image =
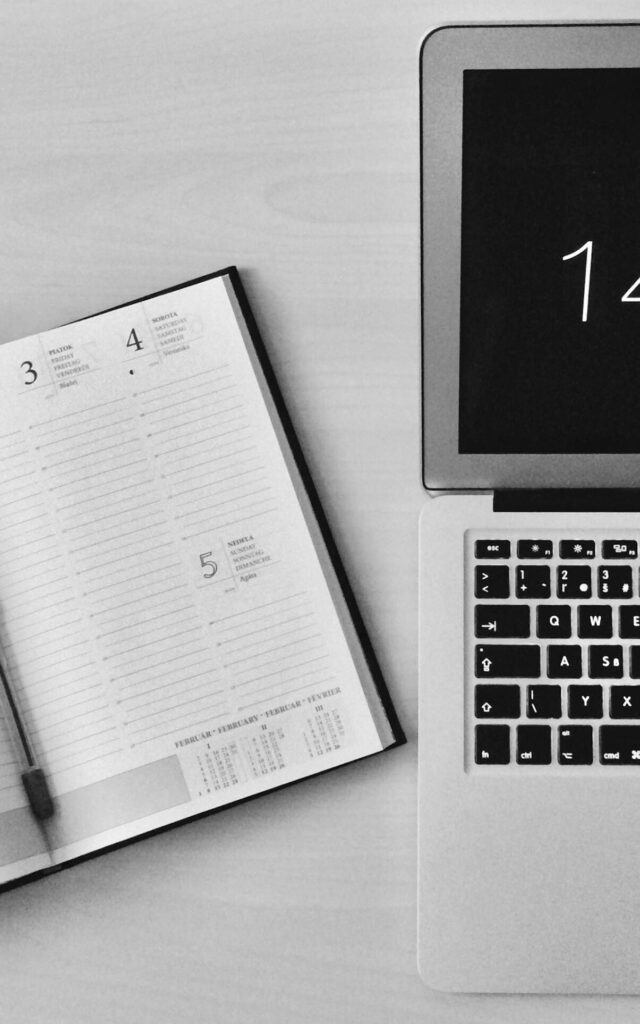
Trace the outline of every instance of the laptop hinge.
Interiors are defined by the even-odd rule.
[[[601,488],[599,489],[512,489],[498,490],[494,492],[493,507],[496,512],[627,512],[640,512],[640,489],[630,488]]]

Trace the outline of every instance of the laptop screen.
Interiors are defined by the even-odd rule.
[[[468,453],[640,453],[640,68],[556,69],[539,70],[466,70],[463,83],[463,106],[459,452]]]

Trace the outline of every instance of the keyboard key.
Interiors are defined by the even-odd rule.
[[[477,540],[475,543],[475,554],[476,558],[487,559],[502,559],[509,558],[511,553],[511,545],[509,541],[505,540]]]
[[[550,571],[549,566],[518,566],[516,570],[516,594],[517,598],[533,599],[548,598],[551,592]]]
[[[520,540],[517,544],[517,558],[531,560],[545,558],[551,558],[553,554],[553,545],[551,541],[547,540]]]
[[[475,730],[475,764],[508,764],[510,760],[510,731],[508,725],[478,725]]]
[[[520,688],[516,685],[497,684],[477,685],[475,689],[475,714],[477,718],[520,718]]]
[[[477,565],[475,571],[475,598],[508,598],[510,594],[509,579],[509,566]]]
[[[609,725],[600,727],[600,763],[607,764],[640,765],[640,726],[630,726]]]
[[[578,637],[583,638],[609,638],[613,637],[612,614],[612,607],[607,605],[580,605],[578,609]]]
[[[589,678],[621,678],[623,674],[623,666],[622,647],[618,645],[600,645],[589,647]]]
[[[620,686],[612,685],[610,691],[610,717],[615,719],[634,718],[640,718],[640,686]]]
[[[517,743],[516,760],[518,764],[551,764],[551,727],[544,725],[524,725],[517,727]]]
[[[571,607],[567,605],[541,605],[536,608],[537,620],[537,637],[542,638],[569,638],[571,634]]]
[[[527,687],[527,718],[561,718],[561,686],[555,685],[535,684],[537,685]]]
[[[634,605],[629,605],[625,606],[621,606],[619,610],[619,634],[621,638],[640,638],[640,606]]]
[[[602,542],[602,555],[603,559],[635,559],[638,555],[638,547],[636,541],[626,540],[617,541],[613,540],[606,540]]]
[[[640,678],[640,647],[636,646],[632,646],[629,648],[630,656],[629,674],[631,678]]]
[[[589,765],[593,763],[593,749],[592,726],[579,725],[581,726],[563,726],[558,729],[558,763],[563,764],[574,764]]]
[[[595,557],[595,542],[591,540],[560,540],[560,558],[565,559],[591,559]]]
[[[530,610],[527,606],[505,605],[490,605],[486,604],[475,606],[475,637],[520,638],[530,637]]]
[[[632,595],[632,570],[630,566],[598,566],[598,597],[607,598],[629,599]]]
[[[591,597],[591,568],[587,566],[558,567],[557,593],[559,597],[572,598],[586,598]]]
[[[475,649],[475,677],[494,678],[540,678],[540,647],[536,645],[494,645],[484,646],[477,645]]]
[[[582,648],[577,645],[549,645],[547,652],[547,674],[549,678],[580,678],[582,674]]]
[[[598,685],[569,685],[568,689],[569,705],[569,718],[601,718],[603,713],[603,704],[602,687]]]

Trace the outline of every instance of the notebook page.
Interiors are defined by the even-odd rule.
[[[10,507],[0,511],[0,634],[36,747],[59,803],[51,828],[66,857],[379,750],[381,745],[223,283],[217,278],[0,348],[0,433],[10,434],[22,480]]]

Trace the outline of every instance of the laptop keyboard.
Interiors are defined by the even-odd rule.
[[[478,531],[467,531],[467,562],[472,561],[471,572],[467,571],[467,678],[472,695],[467,705],[472,726],[468,749],[468,763],[480,766],[640,766],[640,564],[637,537],[598,532],[582,536],[549,531],[539,538],[507,531],[494,536]]]

